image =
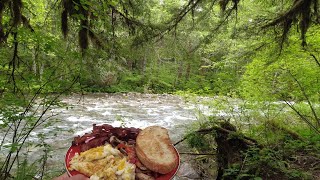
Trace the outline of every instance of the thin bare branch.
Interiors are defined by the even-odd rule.
[[[314,108],[314,107],[311,102],[304,88],[295,76],[289,71],[288,72],[290,75],[294,80],[297,84],[299,88],[306,100],[309,106],[309,108],[310,108],[315,119],[317,125],[315,127],[319,128],[320,126],[320,119],[319,119],[317,114]]]
[[[313,53],[310,53],[310,56],[312,56],[318,66],[320,67],[320,62],[319,61]]]

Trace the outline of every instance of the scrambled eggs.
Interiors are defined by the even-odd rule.
[[[92,180],[135,180],[135,165],[128,162],[127,157],[123,155],[120,151],[114,148],[109,144],[94,148],[88,150],[79,154],[77,154],[71,159],[70,164],[70,170],[76,170],[88,176]]]

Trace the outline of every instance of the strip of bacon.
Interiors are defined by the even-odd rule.
[[[72,145],[80,146],[81,152],[82,152],[91,148],[92,148],[103,145],[107,142],[110,143],[110,140],[109,142],[111,136],[114,136],[123,141],[129,142],[133,145],[137,136],[141,130],[141,129],[137,128],[129,127],[131,128],[118,127],[114,127],[108,124],[99,125],[93,124],[93,129],[91,133],[87,133],[80,137],[80,136],[75,137],[73,143],[72,141]]]

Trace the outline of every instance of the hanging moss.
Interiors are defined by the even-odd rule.
[[[30,24],[29,20],[23,15],[21,15],[21,19],[24,26],[25,27],[29,29],[30,29],[31,32],[34,32],[34,30]]]
[[[102,42],[101,41],[93,31],[89,30],[88,31],[90,40],[94,46],[99,47],[97,48],[102,48]]]
[[[68,12],[65,10],[64,9],[61,15],[61,29],[64,36],[64,38],[66,38],[68,33]]]
[[[265,25],[264,28],[273,27],[278,27],[282,29],[282,33],[280,37],[280,41],[281,49],[282,49],[284,43],[287,38],[289,32],[291,28],[294,23],[298,23],[299,25],[300,32],[301,38],[301,42],[302,46],[306,46],[307,44],[306,37],[306,33],[308,29],[313,18],[315,19],[314,23],[319,24],[318,4],[318,0],[295,0],[290,9],[288,10],[283,14],[274,19],[270,22]]]
[[[12,3],[13,17],[13,22],[14,26],[17,26],[21,21],[21,12],[22,4],[21,0],[14,0],[10,3]]]
[[[240,0],[220,0],[219,3],[220,8],[222,12],[225,12],[228,4],[232,1],[233,5],[233,9],[237,9],[238,5],[238,4]]]
[[[3,12],[5,8],[5,4],[4,1],[0,1],[0,43],[4,41],[5,37],[4,31],[3,28],[3,23],[2,25],[3,21],[2,23]]]
[[[22,10],[23,6],[22,0],[1,0],[0,3],[0,43],[1,43],[5,42],[8,37],[14,30],[16,28],[20,25],[23,24],[23,26],[29,29],[33,32],[34,30],[30,24],[29,20],[28,19],[25,15],[22,14]],[[6,8],[9,9],[10,9],[10,22],[12,22],[11,27],[10,29],[9,27],[7,32],[6,32],[3,26],[3,15]]]
[[[69,29],[68,24],[69,18],[79,23],[80,27],[78,31],[79,46],[82,51],[89,47],[89,38],[93,45],[100,48],[103,47],[103,43],[97,36],[94,32],[94,25],[93,21],[99,19],[99,17],[92,15],[95,14],[91,11],[91,7],[87,4],[90,4],[90,0],[86,0],[85,2],[78,0],[62,0],[61,25],[61,31],[66,39]],[[120,20],[123,24],[128,29],[129,35],[135,35],[137,26],[143,26],[143,24],[133,18],[133,13],[135,9],[131,1],[125,2],[119,1],[120,5],[115,7],[112,3],[108,4],[107,8],[108,8],[112,11],[110,15],[111,17],[112,31],[115,31],[116,22],[114,21]]]
[[[88,48],[89,44],[89,23],[89,14],[88,7],[84,7],[80,0],[64,0],[62,1],[62,5],[61,22],[61,29],[64,36],[66,39],[69,30],[68,23],[68,16],[72,17],[75,21],[76,20],[80,22],[80,27],[78,33],[79,44],[80,48],[82,51]]]
[[[79,43],[81,50],[84,50],[88,48],[88,35],[87,22],[86,20],[82,20],[81,23],[81,27],[79,31]]]

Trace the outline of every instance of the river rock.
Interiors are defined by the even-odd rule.
[[[176,176],[180,179],[199,179],[200,177],[198,173],[196,171],[192,166],[191,164],[187,162],[183,162],[183,164],[182,162]]]

